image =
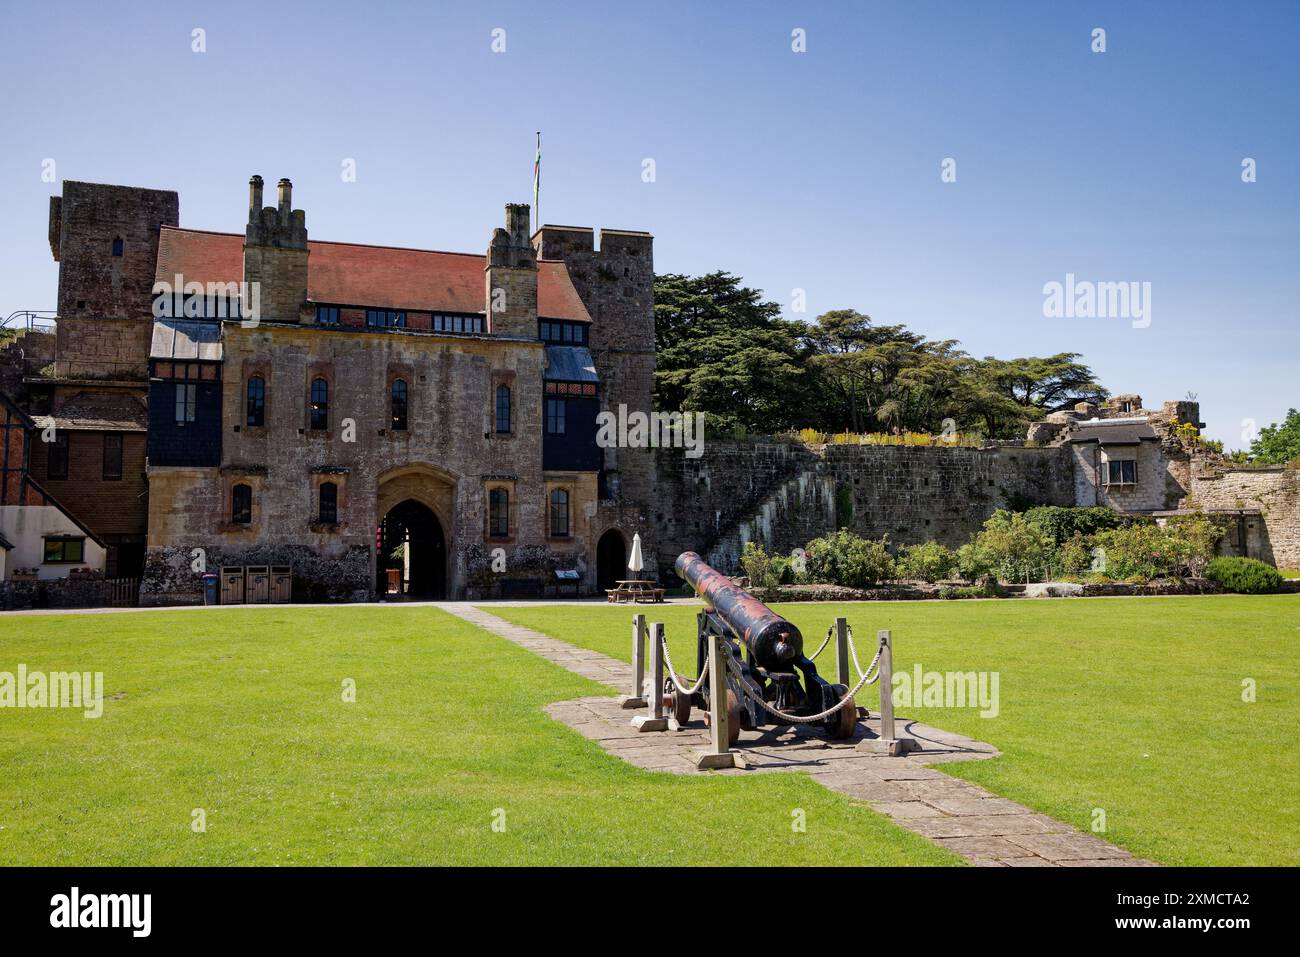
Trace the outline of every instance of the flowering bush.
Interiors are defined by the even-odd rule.
[[[807,568],[809,577],[812,581],[866,589],[895,577],[895,563],[888,550],[887,536],[878,541],[864,539],[843,528],[831,535],[815,539],[807,545]]]
[[[902,578],[920,580],[930,583],[946,579],[951,575],[957,564],[957,556],[953,551],[934,541],[930,541],[921,544],[906,546],[900,550],[897,566],[898,571]]]

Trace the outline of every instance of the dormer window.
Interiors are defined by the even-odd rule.
[[[368,326],[386,328],[402,328],[406,326],[406,313],[402,311],[382,310],[371,309],[366,312]]]

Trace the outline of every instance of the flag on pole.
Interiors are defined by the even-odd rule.
[[[534,168],[534,181],[533,185],[534,199],[534,214],[536,218],[536,225],[539,229],[541,224],[539,203],[540,173],[540,162],[541,158],[540,145],[540,132],[538,130]]]

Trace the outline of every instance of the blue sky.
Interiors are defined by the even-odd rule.
[[[936,338],[957,338],[976,356],[1081,352],[1111,391],[1141,393],[1149,406],[1197,392],[1210,435],[1240,447],[1243,419],[1266,425],[1300,402],[1300,132],[1300,66],[1294,52],[1300,4],[879,3],[173,4],[57,4],[2,1],[0,31],[6,85],[0,96],[1,310],[54,307],[57,273],[46,243],[47,200],[60,186],[41,181],[42,160],[55,159],[57,177],[178,189],[185,227],[242,230],[249,174],[291,178],[313,238],[482,251],[507,201],[530,201],[534,130],[543,130],[542,218],[548,222],[653,231],[659,272],[730,270],[788,307],[794,288],[807,290],[805,315],[848,306]],[[1124,319],[1045,319],[1042,286],[1070,274],[1086,280],[1151,282],[1151,326],[1139,329]],[[1244,157],[1257,161],[1257,183],[1240,181]],[[956,160],[957,182],[940,182],[941,161]],[[1106,29],[1106,53],[1090,51],[1093,28]],[[807,53],[791,51],[792,29],[806,30]],[[191,52],[193,29],[206,30],[207,53]],[[506,52],[491,52],[491,30],[505,29]],[[356,183],[339,176],[345,158],[356,160]],[[642,182],[643,159],[655,160],[655,182]]]

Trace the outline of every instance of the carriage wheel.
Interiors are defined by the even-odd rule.
[[[686,725],[690,718],[692,705],[691,696],[686,695],[675,689],[672,695],[672,712],[675,719],[679,725]]]
[[[830,716],[827,720],[826,728],[828,736],[833,739],[843,739],[852,737],[856,728],[857,718],[857,710],[855,702],[850,696],[847,704],[834,715]],[[832,686],[836,693],[838,700],[842,700],[848,696],[848,688],[840,683]]]

